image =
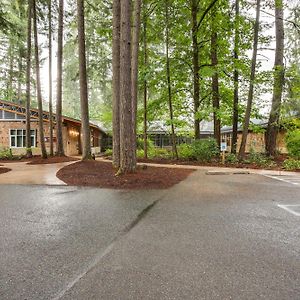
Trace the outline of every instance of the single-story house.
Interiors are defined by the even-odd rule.
[[[249,153],[252,149],[256,152],[261,152],[261,153],[265,152],[265,132],[268,125],[268,121],[264,120],[252,119],[247,138],[246,148],[246,152]],[[277,149],[279,152],[284,154],[288,152],[287,150],[285,141],[286,131],[285,129],[281,128],[279,131],[277,138]],[[221,128],[221,137],[222,141],[226,141],[227,145],[227,150],[229,151],[231,150],[232,132],[232,126],[230,126]],[[239,123],[238,130],[237,150],[239,150],[242,138],[243,128]],[[260,128],[259,130],[254,130],[253,127]]]
[[[18,155],[26,153],[26,109],[24,106],[11,102],[0,100],[0,148],[10,148],[13,154]],[[63,139],[65,154],[69,156],[74,155],[81,155],[81,121],[64,116],[62,117],[63,129]],[[38,123],[38,118],[39,114],[37,109],[30,109],[31,121],[31,141],[33,153],[35,155],[41,154]],[[101,152],[102,142],[106,134],[101,128],[94,124],[90,123],[91,137],[92,153],[96,154]],[[45,141],[47,152],[49,152],[50,146],[50,128],[49,113],[45,111],[43,113],[43,120]],[[56,148],[56,133],[54,125],[53,132],[54,152]],[[53,117],[55,123],[55,113]]]

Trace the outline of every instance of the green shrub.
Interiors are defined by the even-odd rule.
[[[261,167],[270,167],[274,165],[275,164],[273,160],[269,157],[262,153],[254,152],[255,151],[250,151],[250,153],[247,158],[243,160],[244,163],[253,164],[254,164]]]
[[[136,156],[137,154],[137,158],[144,158],[144,150],[142,149],[137,149]]]
[[[137,140],[137,149],[140,150],[144,150],[144,140],[145,139],[139,138]],[[149,149],[154,148],[154,144],[153,141],[151,141],[148,137],[147,142],[147,148]]]
[[[10,148],[2,148],[4,149],[0,149],[0,159],[6,159],[10,160],[14,158],[12,154],[12,152]]]
[[[283,166],[286,170],[295,170],[300,169],[300,160],[292,159],[288,159],[284,161]]]
[[[217,144],[215,139],[210,138],[208,139],[204,139],[196,140],[191,144],[181,144],[178,148],[179,157],[184,159],[188,159],[197,160],[203,162],[208,162],[219,155],[220,152]]]
[[[192,146],[189,144],[182,144],[178,146],[177,151],[178,149],[178,154],[180,158],[189,160],[190,159],[195,159],[194,151]]]
[[[173,158],[173,154],[172,151],[164,148],[150,148],[148,152],[148,156],[151,160],[151,158],[166,159],[171,159]]]
[[[207,139],[205,139],[195,140],[191,145],[191,146],[193,150],[195,159],[202,162],[208,162],[212,160],[214,158],[219,156],[220,152],[219,148],[215,139],[211,138]]]
[[[300,159],[300,130],[298,129],[299,130],[295,130],[288,133],[286,137],[286,145],[290,156],[291,156],[297,159]]]
[[[113,154],[113,150],[111,149],[106,149],[104,153],[106,156],[112,156]]]
[[[226,155],[225,160],[226,163],[235,164],[239,162],[238,156],[236,154],[230,153]]]

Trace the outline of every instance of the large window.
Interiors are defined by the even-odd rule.
[[[26,146],[26,130],[22,129],[10,129],[10,147],[13,148],[25,148]],[[36,137],[35,130],[31,130],[31,146],[34,147],[35,147],[36,143]]]

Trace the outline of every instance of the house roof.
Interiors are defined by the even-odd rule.
[[[2,110],[24,116],[26,115],[26,107],[15,103],[2,100],[0,100],[0,110]],[[62,121],[68,121],[76,124],[79,125],[81,124],[81,121],[76,119],[65,116],[62,116]],[[30,108],[30,114],[32,118],[38,119],[39,115],[38,109]],[[49,112],[45,111],[43,111],[43,120],[47,122],[49,122]],[[103,129],[96,125],[97,124],[90,123],[90,126],[104,133],[106,133]],[[55,123],[56,120],[56,114],[53,114],[53,119]]]

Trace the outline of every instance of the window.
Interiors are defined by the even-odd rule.
[[[13,148],[25,148],[26,146],[26,130],[22,129],[10,129],[10,147]],[[35,147],[36,143],[36,137],[35,130],[31,130],[31,146],[34,147]]]

